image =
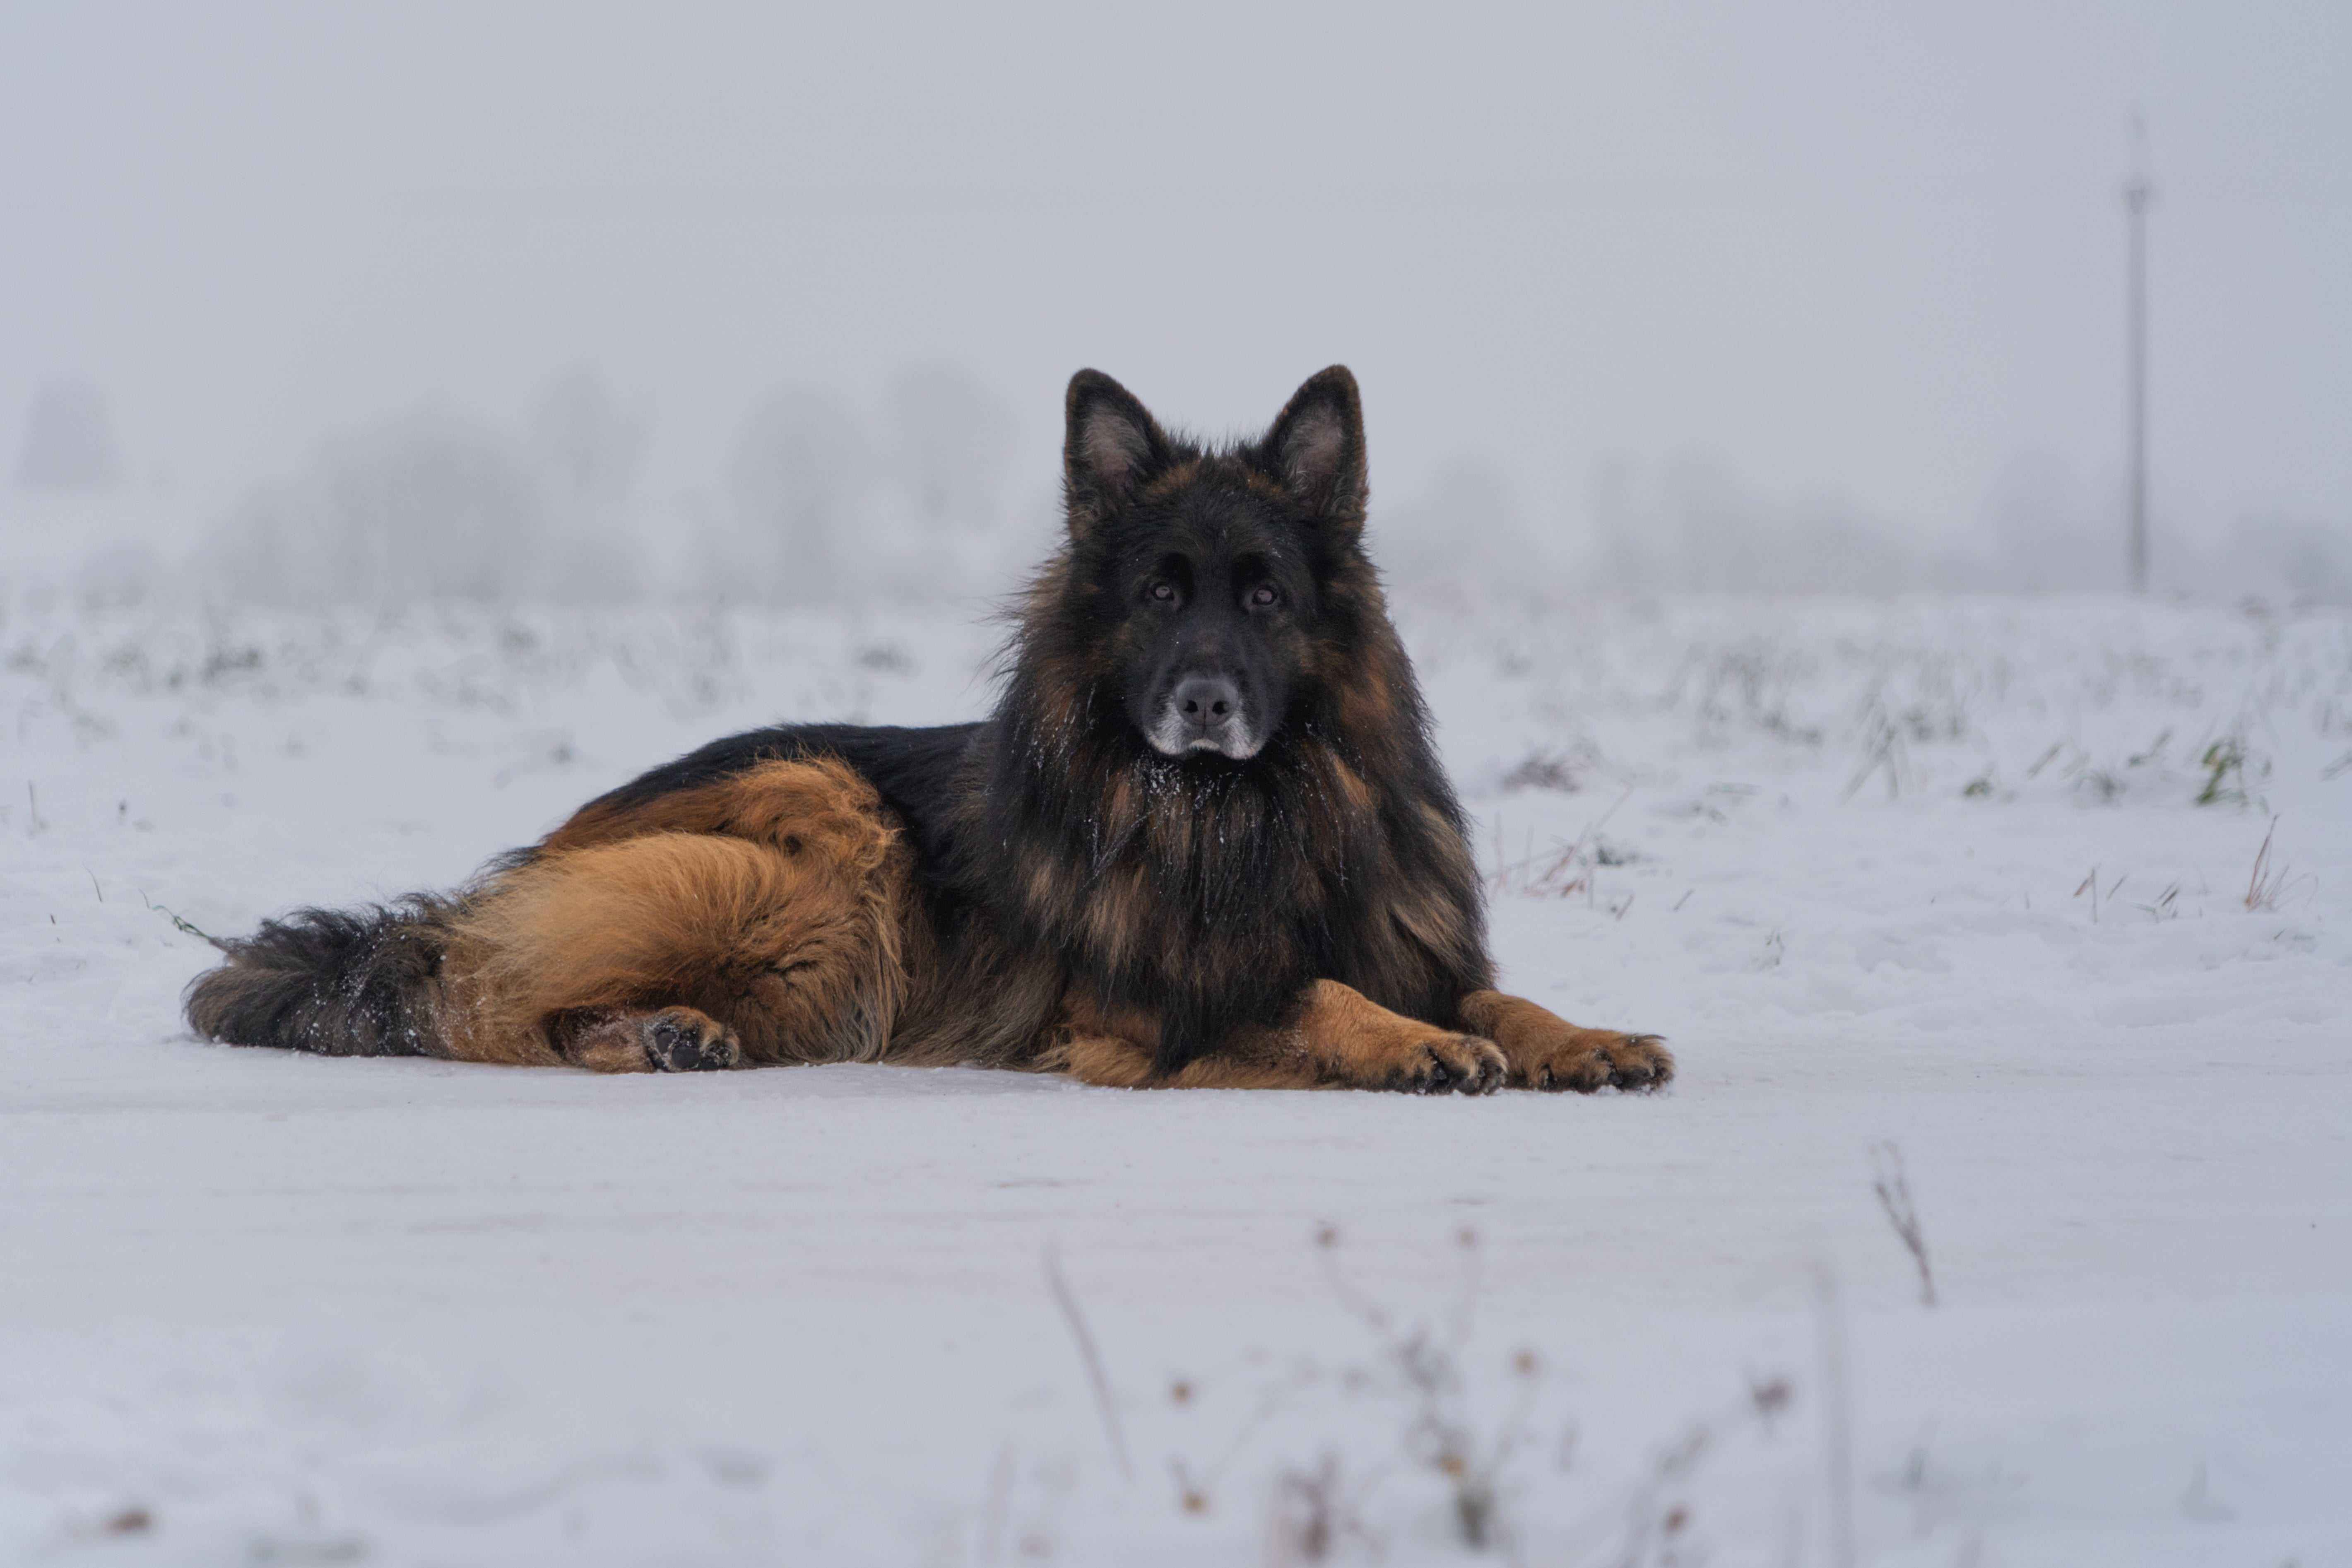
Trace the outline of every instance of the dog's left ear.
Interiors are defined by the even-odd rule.
[[[1352,532],[1363,523],[1367,499],[1366,459],[1361,406],[1356,381],[1345,365],[1332,365],[1303,383],[1276,420],[1258,449],[1261,462],[1317,515]]]
[[[1069,526],[1074,538],[1082,537],[1130,498],[1143,479],[1167,462],[1170,441],[1144,405],[1117,381],[1098,371],[1085,368],[1073,376],[1066,395],[1065,490]]]

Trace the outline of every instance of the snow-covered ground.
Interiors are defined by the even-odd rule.
[[[217,1563],[1185,1563],[1457,1560],[1465,1502],[1496,1553],[1523,1563],[2327,1564],[2352,1555],[2352,614],[2104,600],[1579,604],[1547,614],[1419,603],[1402,616],[1482,843],[1506,984],[1580,1019],[1671,1036],[1684,1076],[1660,1097],[1144,1094],[975,1071],[837,1068],[659,1079],[295,1057],[193,1042],[175,1001],[211,951],[182,927],[236,933],[272,910],[446,884],[639,769],[725,731],[787,716],[928,722],[980,713],[992,628],[940,614],[442,609],[292,615],[10,602],[0,625],[0,1562]],[[1900,1175],[1932,1268],[1935,1305],[1873,1182]]]

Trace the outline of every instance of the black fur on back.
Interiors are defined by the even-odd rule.
[[[307,909],[263,923],[251,937],[225,943],[228,961],[192,982],[184,1001],[188,1019],[198,1034],[231,1044],[277,1047],[339,1056],[417,1056],[436,1054],[429,1010],[432,980],[442,956],[441,926],[453,905],[421,894],[389,906],[350,911]]]

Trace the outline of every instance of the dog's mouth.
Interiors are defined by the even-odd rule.
[[[1173,722],[1164,717],[1145,734],[1153,750],[1164,757],[1180,760],[1220,757],[1241,762],[1255,756],[1263,748],[1265,738],[1248,731],[1246,725],[1235,725],[1222,733],[1208,735],[1189,732],[1181,721]]]
[[[1236,684],[1226,679],[1193,678],[1179,681],[1160,704],[1156,720],[1145,730],[1147,741],[1161,755],[1175,759],[1220,757],[1239,761],[1255,756],[1267,738],[1255,722]]]

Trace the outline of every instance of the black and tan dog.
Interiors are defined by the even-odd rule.
[[[1493,987],[1478,877],[1411,668],[1362,547],[1367,469],[1357,384],[1338,366],[1309,379],[1259,442],[1217,450],[1171,436],[1118,383],[1089,370],[1074,377],[1066,396],[1066,542],[1026,594],[1004,692],[985,722],[926,730],[789,725],[718,742],[592,802],[537,846],[506,858],[467,890],[354,914],[307,910],[268,923],[190,988],[189,1020],[212,1038],[341,1055],[409,1055],[625,1071],[795,1062],[982,1063],[1125,1086],[1354,1087],[1434,1091],[1659,1086],[1673,1062],[1655,1037],[1579,1027]]]

